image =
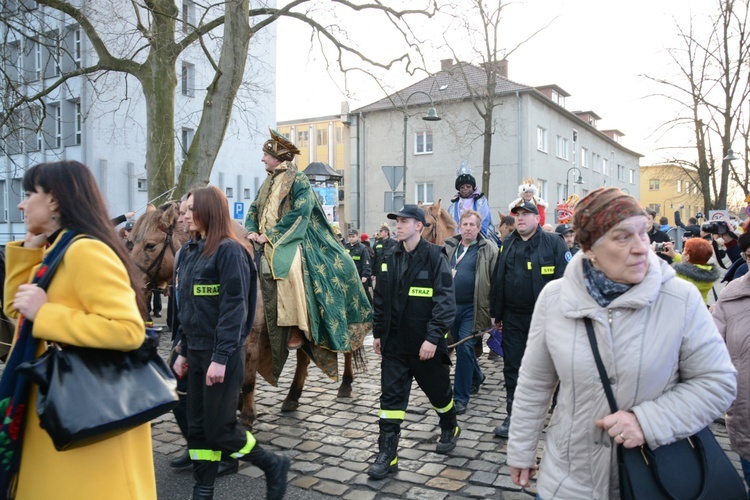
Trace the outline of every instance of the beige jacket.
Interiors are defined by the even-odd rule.
[[[742,457],[750,460],[750,279],[750,273],[732,281],[721,291],[713,313],[713,317],[720,333],[725,340],[733,363],[738,371],[738,395],[728,412],[726,421],[731,444],[734,450]]]
[[[507,464],[520,469],[535,464],[538,443],[552,396],[559,379],[560,385],[557,407],[547,430],[546,447],[539,470],[538,493],[543,499],[619,499],[618,471],[614,444],[606,432],[596,427],[594,422],[611,413],[597,370],[582,317],[592,318],[600,352],[620,409],[635,412],[648,445],[653,448],[692,435],[724,413],[734,399],[736,391],[736,373],[724,344],[696,288],[687,282],[676,278],[673,269],[651,252],[649,258],[649,270],[644,280],[613,301],[608,308],[601,308],[587,292],[583,277],[583,252],[579,252],[568,265],[563,278],[546,285],[536,304],[526,351],[522,361],[511,424]]]

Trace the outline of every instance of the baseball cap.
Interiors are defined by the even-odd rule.
[[[573,230],[572,226],[569,224],[560,224],[556,227],[555,232],[563,236],[564,236],[568,233]]]
[[[357,235],[359,234],[357,230],[355,229],[349,229],[348,231],[348,235]]]
[[[539,215],[539,212],[536,205],[532,202],[524,200],[523,202],[516,206],[511,209],[511,213],[516,214],[521,210],[524,210],[534,214]]]
[[[430,226],[426,221],[423,210],[416,205],[412,204],[406,204],[399,212],[389,213],[388,212],[387,217],[394,220],[398,218],[398,217],[411,218],[415,219],[423,223],[424,226]]]

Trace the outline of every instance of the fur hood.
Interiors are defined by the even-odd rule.
[[[706,282],[714,283],[719,277],[719,269],[715,264],[697,265],[687,262],[681,262],[673,264],[673,267],[676,273],[685,277],[693,281]]]

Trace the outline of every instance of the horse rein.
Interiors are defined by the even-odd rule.
[[[148,268],[146,268],[134,260],[135,265],[147,276],[148,280],[143,288],[146,293],[151,292],[158,288],[157,278],[160,271],[167,248],[171,250],[174,256],[176,252],[172,245],[173,239],[173,232],[175,225],[174,223],[166,230],[161,230],[166,236],[161,251]]]

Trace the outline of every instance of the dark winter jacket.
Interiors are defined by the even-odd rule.
[[[567,257],[568,249],[563,240],[558,234],[546,232],[538,228],[535,234],[528,240],[531,245],[531,260],[528,264],[532,267],[532,282],[528,285],[532,287],[534,299],[538,298],[544,286],[551,281],[562,277],[569,259]],[[504,294],[504,289],[507,259],[509,250],[520,237],[517,231],[513,231],[506,237],[500,250],[493,276],[490,303],[490,313],[497,323],[502,317],[505,299]]]
[[[453,323],[456,310],[452,277],[444,250],[440,247],[421,239],[410,257],[404,248],[403,243],[399,243],[394,252],[388,254],[378,270],[373,302],[373,337],[381,340],[382,349],[388,342],[397,340],[388,338],[393,334],[398,336],[399,345],[404,346],[408,353],[417,354],[422,343],[426,340],[436,345],[438,353],[447,354],[446,336]]]
[[[257,272],[251,257],[242,244],[230,239],[223,240],[210,257],[204,256],[205,240],[192,240],[182,247],[180,258],[176,272],[175,286],[178,299],[177,304],[182,341],[181,350],[184,355],[185,341],[189,350],[213,350],[212,361],[225,365],[229,357],[236,349],[242,346],[254,320],[257,286]]]
[[[373,249],[375,257],[373,263],[373,274],[375,274],[379,271],[380,265],[385,261],[385,256],[393,251],[396,247],[398,243],[394,238],[390,237],[386,239],[376,239]]]
[[[353,245],[346,243],[345,248],[349,255],[354,260],[355,266],[360,277],[368,278],[372,275],[370,255],[368,248],[360,242],[358,242]]]

